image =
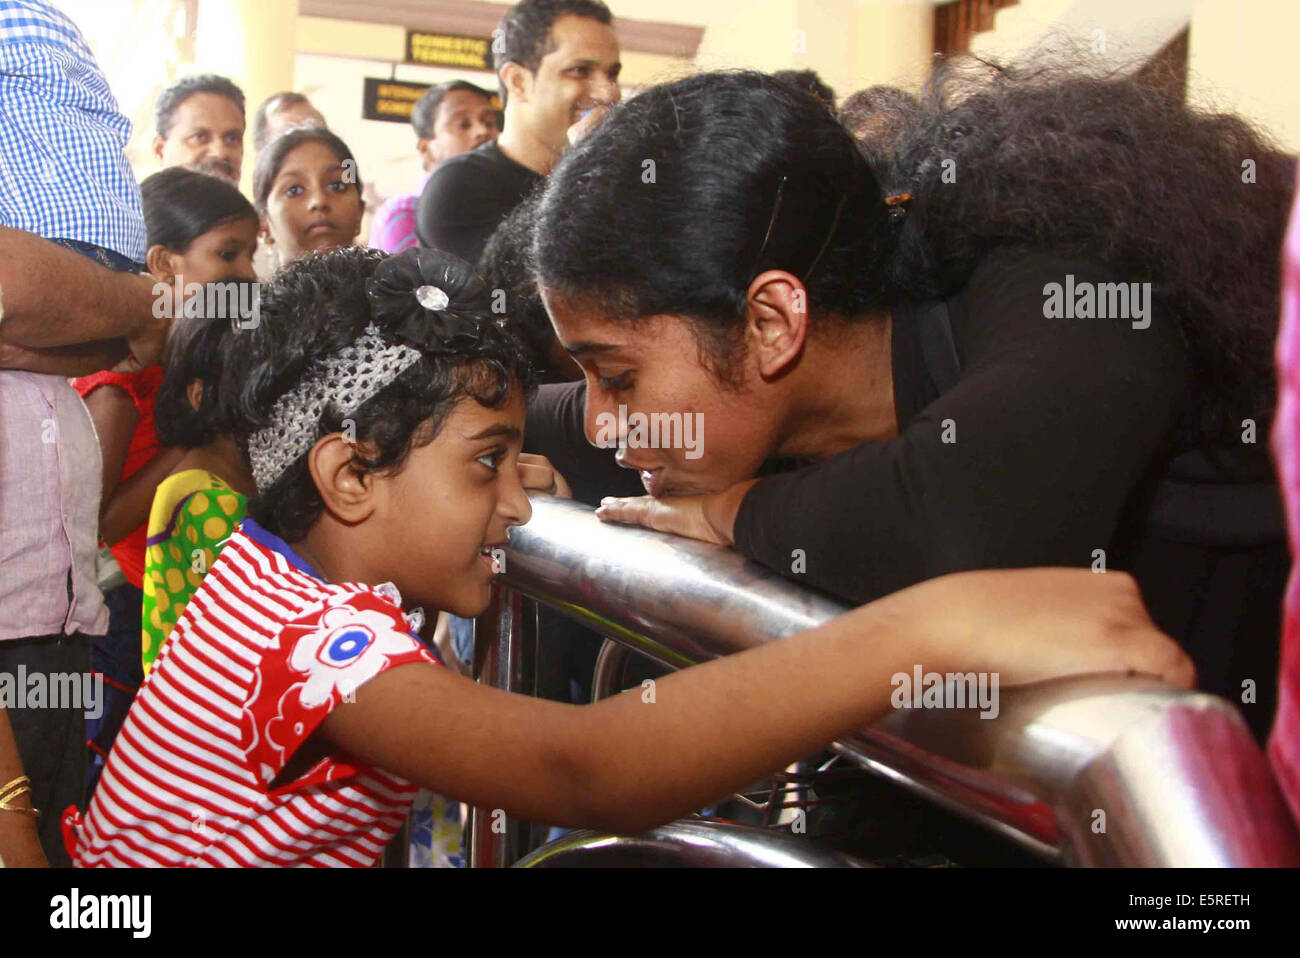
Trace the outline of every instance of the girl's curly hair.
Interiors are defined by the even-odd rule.
[[[377,307],[371,294],[373,273],[389,256],[376,250],[351,247],[308,255],[276,273],[263,289],[258,326],[236,331],[227,354],[220,387],[223,416],[243,449],[252,433],[272,424],[274,404],[318,364],[356,341],[370,323],[392,338],[401,326],[410,327],[411,317]],[[433,441],[456,402],[467,396],[492,409],[504,405],[513,386],[530,392],[532,380],[523,346],[492,318],[481,282],[469,265],[447,254],[422,249],[398,255],[431,263],[441,271],[440,286],[450,295],[457,326],[455,335],[439,343],[431,335],[421,358],[354,412],[328,406],[319,420],[318,435],[344,431],[346,417],[355,431],[354,462],[362,471],[399,470],[412,450]],[[303,455],[250,501],[249,514],[268,530],[291,542],[303,538],[324,507],[308,469],[308,457]]]

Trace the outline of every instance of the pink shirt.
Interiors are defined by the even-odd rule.
[[[97,635],[107,632],[108,613],[97,585],[95,562],[102,472],[100,448],[88,411],[65,378],[29,372],[0,370],[0,640],[75,632]]]
[[[367,246],[393,253],[420,246],[417,231],[418,204],[423,187],[428,178],[427,173],[421,181],[421,185],[414,193],[392,197],[384,202],[377,211],[372,222]]]

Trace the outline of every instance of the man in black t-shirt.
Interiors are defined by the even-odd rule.
[[[417,232],[422,246],[439,248],[476,263],[491,235],[503,220],[552,168],[569,141],[570,130],[588,117],[582,128],[599,118],[599,111],[619,101],[619,49],[608,8],[597,0],[523,0],[504,17],[493,48],[504,107],[505,127],[498,140],[442,162],[427,182],[419,203]]]

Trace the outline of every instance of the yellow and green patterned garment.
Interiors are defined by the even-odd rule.
[[[158,485],[153,502],[147,529],[145,567],[143,582],[142,658],[145,675],[149,672],[163,644],[191,598],[246,511],[246,499],[213,473],[198,468],[173,474]]]

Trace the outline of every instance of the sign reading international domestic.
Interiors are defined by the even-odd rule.
[[[415,104],[431,86],[427,84],[377,78],[365,78],[363,94],[363,119],[409,123]],[[493,93],[489,102],[494,110],[501,110],[500,97]]]
[[[406,57],[408,63],[435,66],[448,66],[479,70],[492,70],[491,39],[471,37],[407,30]]]
[[[374,78],[364,78],[363,119],[409,123],[415,102],[429,89],[429,84],[425,84]]]

